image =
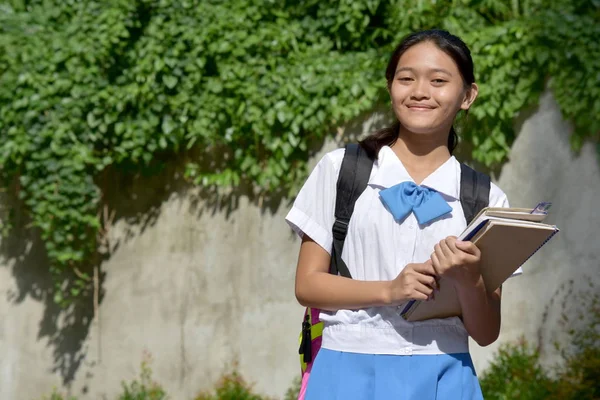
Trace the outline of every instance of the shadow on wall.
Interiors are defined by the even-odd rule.
[[[120,233],[118,239],[106,246],[108,254],[114,253],[118,248],[150,227],[155,225],[162,211],[162,206],[173,197],[186,198],[189,202],[188,212],[191,217],[200,218],[205,212],[211,215],[222,214],[227,219],[238,209],[241,197],[247,197],[252,204],[261,205],[261,213],[275,212],[284,198],[283,192],[272,192],[268,196],[260,198],[254,194],[250,183],[244,183],[234,188],[224,189],[197,186],[185,178],[186,164],[190,162],[198,163],[203,171],[221,170],[224,158],[233,157],[231,149],[215,149],[208,155],[194,149],[184,154],[165,154],[155,157],[152,165],[143,170],[134,167],[122,166],[118,169],[112,168],[104,172],[97,182],[103,193],[103,204],[110,214],[114,213],[114,220],[122,222],[125,231]]]
[[[8,196],[4,196],[1,200],[11,215],[12,229],[0,243],[1,265],[10,268],[15,283],[7,293],[7,303],[17,305],[29,298],[43,305],[43,314],[38,326],[36,339],[45,343],[52,351],[53,358],[52,373],[59,374],[66,388],[70,386],[82,366],[94,367],[99,358],[88,353],[88,336],[96,314],[94,289],[85,290],[69,307],[63,308],[54,302],[54,282],[44,244],[37,229],[31,227],[22,203]],[[165,158],[157,160],[152,167],[142,173],[129,168],[105,170],[98,178],[96,182],[103,192],[102,207],[101,219],[104,233],[99,239],[100,251],[96,260],[90,260],[89,265],[82,267],[81,271],[93,276],[96,266],[99,272],[98,280],[97,305],[101,304],[104,294],[103,285],[106,274],[100,268],[103,262],[123,243],[155,224],[161,212],[161,204],[169,199],[170,194],[187,190],[173,157],[169,160]],[[198,197],[206,197],[205,208],[211,209],[213,213],[222,212],[226,207],[230,213],[237,206],[239,194],[233,193],[224,199],[205,191]],[[125,220],[126,234],[113,243],[109,240],[112,221]],[[61,277],[65,282],[75,277],[72,272]],[[101,357],[101,345],[98,350]],[[93,373],[89,368],[87,374]]]
[[[7,300],[9,304],[19,304],[29,298],[44,304],[43,316],[39,324],[37,335],[37,340],[46,340],[48,344],[52,348],[54,360],[52,371],[60,374],[65,384],[71,382],[85,357],[85,342],[89,328],[93,320],[93,290],[85,291],[75,304],[63,309],[53,301],[53,290],[54,286],[45,249],[37,230],[27,228],[27,221],[25,215],[15,201],[8,200],[7,203],[12,207],[14,219],[13,228],[7,237],[3,239],[0,248],[0,255],[4,260],[3,265],[9,265],[15,282],[14,290],[10,289],[7,293]]]
[[[226,191],[207,188],[201,189],[184,180],[186,157],[179,155],[157,157],[152,167],[142,171],[128,167],[109,168],[98,177],[96,182],[103,192],[101,218],[104,234],[100,239],[100,253],[96,261],[92,261],[80,270],[92,276],[96,266],[99,272],[98,280],[97,305],[101,304],[105,294],[103,287],[106,274],[101,268],[103,262],[123,245],[149,228],[155,225],[162,211],[162,205],[174,196],[190,199],[188,212],[191,218],[198,218],[205,213],[224,215],[228,219],[238,207],[242,196],[246,196],[254,203],[262,202],[261,213],[276,212],[284,197],[282,193],[273,193],[262,199],[254,196],[248,185]],[[93,368],[101,357],[101,327],[98,336],[98,354],[90,354],[89,332],[95,325],[95,308],[94,289],[86,290],[68,307],[62,308],[54,302],[54,282],[44,244],[37,229],[31,227],[21,202],[4,197],[0,199],[12,215],[12,227],[7,236],[0,241],[0,265],[9,269],[14,280],[7,294],[7,303],[18,306],[29,298],[43,305],[42,317],[37,326],[36,339],[52,350],[52,372],[60,376],[66,388],[70,387],[78,374],[86,373],[86,380],[93,375]],[[118,221],[124,229],[116,239],[112,240],[110,229]],[[215,163],[205,158],[201,160],[209,167],[216,168]],[[65,282],[74,276],[65,274]],[[28,326],[35,326],[35,322],[27,322]]]
[[[211,188],[199,188],[184,179],[186,165],[188,161],[198,162],[204,170],[217,170],[225,157],[232,157],[231,150],[216,149],[208,154],[196,148],[184,154],[165,154],[156,156],[151,166],[142,170],[136,166],[122,165],[108,168],[97,177],[96,183],[102,190],[101,208],[102,234],[99,238],[100,255],[82,270],[92,276],[94,269],[98,269],[97,301],[93,290],[87,290],[70,307],[62,308],[53,301],[54,284],[44,245],[37,230],[29,227],[27,217],[20,201],[1,199],[14,213],[13,229],[0,245],[0,256],[3,260],[2,264],[11,270],[15,285],[8,294],[8,303],[17,305],[29,298],[43,304],[43,316],[38,326],[37,339],[52,349],[53,359],[52,371],[61,377],[65,386],[69,387],[83,366],[92,367],[99,361],[95,354],[89,354],[89,333],[95,323],[96,305],[101,305],[104,294],[103,285],[106,273],[101,270],[102,263],[123,245],[149,228],[155,225],[162,211],[162,206],[173,196],[190,199],[188,213],[197,219],[205,213],[224,215],[227,220],[238,209],[241,197],[245,197],[265,214],[278,212],[282,202],[291,203],[292,199],[283,191],[275,191],[260,197],[254,194],[251,183],[247,183],[230,190],[218,190]],[[368,113],[354,120],[338,131],[338,135],[332,142],[330,134],[325,138],[317,138],[311,141],[309,154],[310,158],[339,146],[344,142],[357,140],[366,134],[388,123],[383,112],[371,118]],[[118,221],[123,228],[116,239],[111,236],[110,229]],[[88,369],[86,378],[91,377],[93,369]],[[101,344],[101,327],[98,340]],[[100,344],[98,350],[101,357],[102,352]]]

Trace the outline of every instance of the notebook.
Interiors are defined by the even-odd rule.
[[[458,239],[471,241],[481,250],[481,273],[488,292],[496,290],[522,265],[553,237],[560,230],[555,226],[542,223],[547,214],[531,214],[532,209],[502,208],[486,208],[477,215]],[[446,280],[442,277],[440,281],[440,290],[435,293],[435,299],[428,301],[412,301],[401,307],[401,314],[407,321],[417,321],[434,318],[442,318],[461,315],[461,309],[456,292],[451,282]]]

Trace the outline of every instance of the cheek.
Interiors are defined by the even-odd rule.
[[[406,88],[403,87],[394,83],[390,91],[390,97],[392,102],[395,103],[399,103],[403,101],[403,100],[406,96]]]
[[[449,87],[447,88],[441,88],[437,93],[437,98],[439,103],[446,105],[447,108],[455,109],[459,110],[464,96],[461,90],[457,90],[454,88]]]

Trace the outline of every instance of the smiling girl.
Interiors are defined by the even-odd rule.
[[[497,339],[500,327],[500,290],[487,293],[479,269],[480,252],[473,243],[455,240],[467,225],[460,203],[461,164],[451,155],[458,141],[453,125],[457,113],[470,109],[478,94],[470,51],[460,38],[440,30],[429,30],[413,34],[404,39],[393,53],[386,71],[387,85],[396,121],[393,126],[368,136],[359,144],[375,159],[367,187],[357,200],[341,256],[354,279],[329,274],[337,180],[345,149],[339,149],[324,155],[300,191],[286,220],[302,238],[296,274],[296,296],[301,305],[322,309],[320,317],[324,324],[321,348],[313,364],[305,399],[420,399],[481,399],[482,395],[468,350],[468,335],[481,345],[489,345]],[[398,306],[412,299],[426,300],[432,297],[439,276],[455,286],[463,312],[462,316],[416,322],[405,321],[398,313]],[[425,221],[412,211],[398,219],[391,214],[386,192],[400,185],[408,185],[409,191],[438,196],[443,200],[442,214]],[[508,207],[506,195],[492,182],[488,205],[495,207]]]

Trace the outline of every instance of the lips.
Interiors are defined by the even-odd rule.
[[[417,110],[431,110],[435,108],[435,107],[430,105],[424,104],[409,104],[406,106],[410,109]]]

